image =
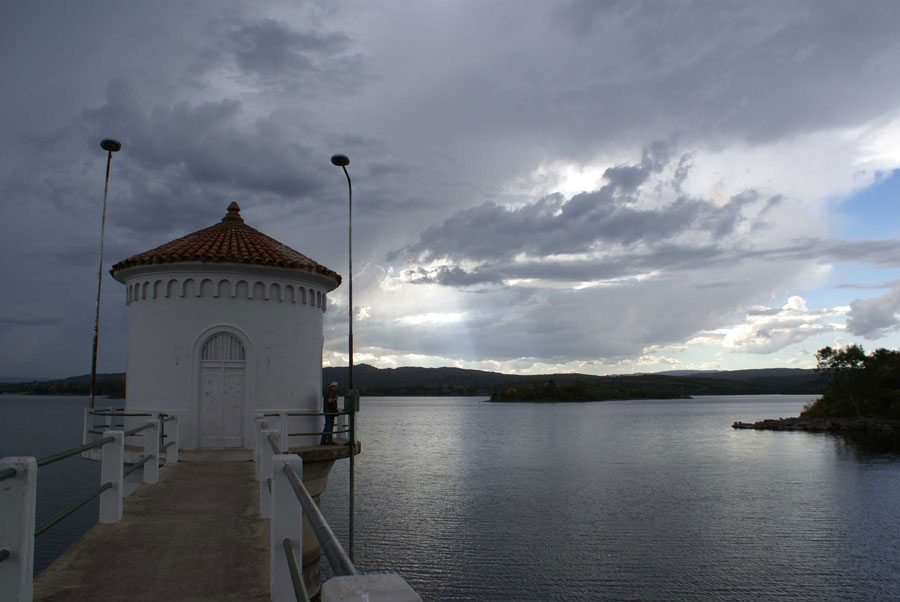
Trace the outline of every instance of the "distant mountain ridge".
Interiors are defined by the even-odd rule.
[[[812,370],[782,368],[727,371],[671,371],[658,373],[603,376],[574,373],[522,375],[448,367],[438,368],[407,367],[395,368],[379,368],[366,364],[354,365],[354,383],[364,396],[484,396],[552,381],[560,386],[581,383],[606,392],[610,396],[620,399],[645,397],[650,393],[673,397],[701,395],[780,394],[820,394],[828,384],[828,379]],[[57,380],[0,383],[0,392],[11,393],[87,395],[91,375],[80,375]],[[98,392],[105,391],[112,395],[120,395],[124,388],[124,373],[98,374]],[[336,380],[344,389],[349,386],[348,367],[325,367],[323,371],[323,385]]]
[[[648,389],[667,391],[673,396],[698,395],[777,394],[822,393],[829,380],[811,369],[792,369],[788,368],[706,372],[690,372],[684,375],[674,375],[666,373],[602,376],[574,373],[564,373],[533,375],[517,375],[457,368],[431,368],[409,367],[381,369],[365,364],[354,366],[354,383],[362,395],[407,396],[422,395],[489,395],[509,389],[553,381],[560,385],[582,382],[608,390],[616,390],[622,395],[637,394]],[[346,388],[349,384],[347,366],[323,368],[324,383],[335,381]]]

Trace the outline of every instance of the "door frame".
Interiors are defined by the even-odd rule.
[[[186,442],[185,449],[200,449],[200,406],[201,372],[202,364],[201,357],[202,347],[210,337],[216,334],[227,333],[236,337],[244,345],[244,404],[241,428],[241,436],[243,448],[252,447],[250,443],[252,434],[248,427],[249,417],[252,417],[255,404],[253,399],[256,357],[255,348],[249,336],[242,329],[230,324],[221,323],[208,327],[200,332],[194,340],[191,356],[190,377],[190,396],[189,413],[191,425],[182,432],[186,434],[190,433],[192,441]]]

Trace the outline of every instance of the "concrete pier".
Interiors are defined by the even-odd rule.
[[[170,601],[174,602],[231,601],[269,601],[269,520],[259,517],[259,484],[256,480],[252,449],[229,450],[181,450],[179,461],[159,472],[159,483],[139,486],[125,501],[122,521],[97,524],[34,580],[34,601]],[[335,461],[351,454],[345,440],[335,438],[338,445],[291,448],[290,452],[303,457],[303,483],[318,504],[327,486],[327,477]],[[321,589],[319,563],[321,555],[319,545],[307,520],[303,520],[302,573],[310,595],[315,596]],[[359,453],[361,447],[358,441],[354,453]]]
[[[228,601],[269,602],[269,521],[259,517],[258,485],[255,481],[251,450],[226,450],[222,451],[183,451],[178,463],[162,470],[158,483],[140,487],[124,501],[124,519],[117,523],[97,524],[34,580],[34,601],[166,601],[177,602]]]

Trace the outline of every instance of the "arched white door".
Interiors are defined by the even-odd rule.
[[[219,333],[211,336],[204,344],[201,350],[200,369],[199,444],[201,448],[243,448],[242,430],[245,395],[245,351],[240,339],[229,333]]]

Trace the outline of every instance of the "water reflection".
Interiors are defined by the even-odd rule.
[[[394,570],[404,575],[426,599],[459,600],[739,600],[780,598],[789,600],[889,599],[900,590],[900,562],[893,537],[900,529],[895,500],[900,496],[900,464],[893,455],[875,472],[855,443],[820,434],[732,430],[731,421],[797,414],[810,397],[761,397],[574,404],[490,404],[469,400],[364,399],[361,434],[366,450],[358,463],[357,500],[379,500],[358,505],[357,559],[365,571]],[[324,506],[345,538],[345,481],[342,470],[331,478]],[[399,423],[408,430],[401,440],[383,437]]]

